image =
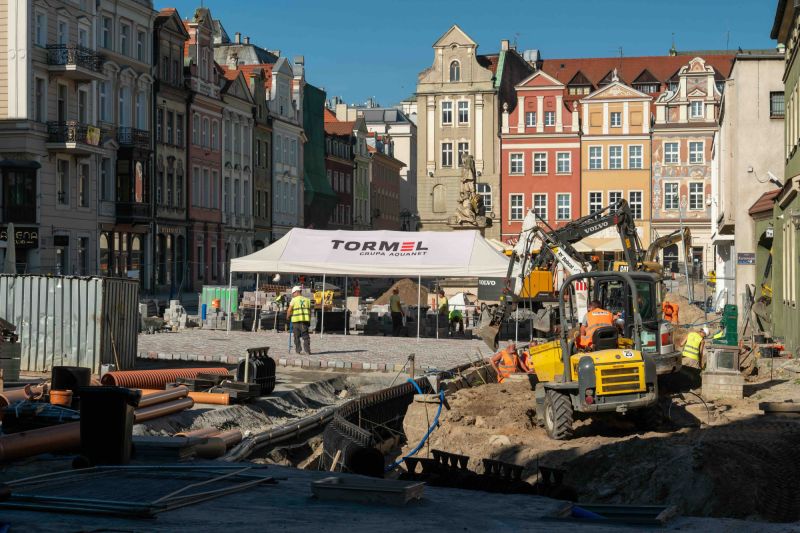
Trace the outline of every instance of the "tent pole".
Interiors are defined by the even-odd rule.
[[[229,271],[229,283],[227,299],[227,318],[226,335],[230,334],[231,322],[231,303],[232,281],[232,271]]]
[[[321,295],[321,331],[320,336],[324,336],[324,325],[325,303],[325,294],[326,278],[326,274],[323,274],[323,281]]]
[[[254,321],[253,327],[253,331],[258,331],[258,326],[260,323],[258,309],[258,298],[260,274],[258,272],[256,276],[255,295]]]
[[[438,288],[440,287],[439,282],[441,280],[437,280],[436,285],[437,289],[436,290],[436,313],[435,311],[436,319],[436,338],[438,341],[439,337],[439,312],[440,306]]]
[[[344,335],[348,335],[348,326],[347,313],[348,309],[347,302],[347,292],[348,278],[349,277],[345,276],[344,293]]]
[[[418,285],[417,318],[417,342],[419,342],[420,336],[420,327],[421,305],[421,274],[418,277]]]

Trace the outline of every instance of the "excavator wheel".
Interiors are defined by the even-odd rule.
[[[573,433],[573,411],[572,404],[568,395],[559,392],[555,390],[547,390],[544,401],[544,423],[545,429],[549,437],[555,440],[564,440],[570,438]]]

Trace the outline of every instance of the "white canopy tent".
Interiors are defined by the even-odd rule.
[[[506,277],[509,259],[501,254],[474,229],[449,232],[426,232],[318,230],[295,228],[268,247],[249,255],[231,260],[231,285],[233,272],[297,273],[322,275],[324,284],[326,275],[373,277],[417,276],[420,283],[422,277]],[[417,328],[419,337],[420,304],[418,300]],[[324,309],[323,305],[321,332],[324,327]]]

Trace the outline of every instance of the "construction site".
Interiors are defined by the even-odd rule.
[[[254,272],[254,290],[239,293],[235,286],[205,288],[194,309],[180,301],[156,302],[140,298],[134,280],[0,275],[0,384],[0,527],[10,531],[168,531],[193,529],[406,530],[409,515],[424,529],[590,531],[661,529],[687,531],[792,531],[800,529],[800,497],[794,487],[800,468],[794,448],[800,437],[800,364],[769,332],[767,317],[728,303],[711,309],[702,295],[708,280],[668,272],[655,260],[662,247],[689,241],[688,231],[675,232],[642,249],[625,200],[555,230],[529,214],[518,244],[499,251],[475,232],[417,234],[406,257],[351,259],[337,250],[373,250],[391,239],[391,232],[354,232],[323,262],[307,263],[286,256],[293,248],[290,236],[232,266],[232,272]],[[619,234],[623,252],[612,265],[597,265],[579,249],[584,236],[609,228]],[[326,231],[292,230],[311,240]],[[284,285],[280,272],[305,273]],[[430,256],[410,256],[423,248]]]

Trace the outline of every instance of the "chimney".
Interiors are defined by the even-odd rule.
[[[241,33],[239,32],[235,32],[234,39],[234,43],[237,44],[241,44]]]
[[[294,64],[297,65],[304,65],[304,56],[302,55],[296,55],[298,56],[294,56]]]
[[[244,39],[244,44],[250,44],[250,37],[248,36],[247,35]]]
[[[501,41],[501,51],[508,51],[510,48],[510,42],[508,39],[504,39],[502,40]]]

